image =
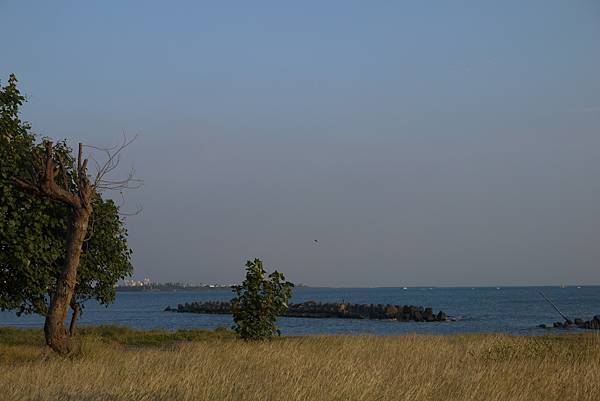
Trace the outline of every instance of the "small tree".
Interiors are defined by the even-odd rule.
[[[293,283],[286,281],[282,273],[275,271],[266,277],[266,272],[263,267],[263,262],[258,258],[253,261],[246,261],[246,278],[242,284],[234,287],[234,291],[237,296],[231,300],[234,323],[233,329],[245,340],[267,340],[280,333],[276,326],[277,317],[287,310],[293,287]]]

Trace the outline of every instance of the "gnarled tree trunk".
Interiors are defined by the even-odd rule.
[[[82,245],[86,235],[91,210],[82,207],[73,209],[66,245],[65,265],[56,286],[56,290],[51,300],[49,311],[46,317],[44,329],[47,345],[59,353],[66,354],[77,351],[77,345],[72,341],[70,333],[64,325],[74,292],[76,281],[77,270],[79,263],[82,250]]]

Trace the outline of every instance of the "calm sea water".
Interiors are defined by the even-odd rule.
[[[548,332],[535,326],[541,323],[551,323],[562,318],[538,295],[541,290],[548,296],[571,318],[578,317],[588,319],[600,313],[600,286],[561,287],[454,288],[410,288],[406,290],[399,288],[295,288],[293,302],[312,300],[324,302],[342,302],[384,304],[410,304],[433,307],[436,313],[440,309],[459,320],[452,322],[423,323],[367,320],[280,318],[279,325],[285,335],[301,335],[322,333],[335,334],[365,334],[388,335],[410,333],[446,334],[476,332],[497,332],[534,335]],[[152,292],[118,292],[115,304],[105,307],[89,302],[80,320],[81,324],[117,324],[139,329],[160,328],[170,330],[193,328],[204,328],[213,329],[219,326],[230,327],[232,323],[231,315],[182,314],[163,311],[166,306],[176,307],[180,303],[208,300],[229,300],[233,294],[228,290],[207,290],[202,291]],[[43,320],[36,316],[16,317],[14,313],[0,311],[0,326],[41,327]]]

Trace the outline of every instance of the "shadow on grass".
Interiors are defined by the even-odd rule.
[[[133,346],[158,346],[167,345],[179,342],[190,341],[200,341],[212,339],[218,339],[235,338],[235,334],[231,331],[225,328],[218,328],[214,331],[203,329],[195,329],[171,331],[159,330],[146,330],[142,331],[131,329],[127,327],[115,325],[103,325],[101,326],[84,326],[79,329],[77,335],[83,339],[88,338],[92,338],[101,342]],[[7,327],[0,327],[0,346],[45,346],[44,334],[42,329],[23,329]]]

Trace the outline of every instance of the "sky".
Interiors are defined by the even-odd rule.
[[[28,99],[22,115],[40,135],[98,146],[115,145],[124,133],[138,138],[124,154],[122,169],[135,168],[144,188],[126,193],[125,213],[142,205],[143,213],[126,219],[136,278],[197,283],[226,283],[242,281],[244,261],[258,257],[296,283],[325,286],[432,286],[600,284],[600,1],[407,2],[319,1],[286,2],[14,1],[0,0],[0,80],[15,72]]]

